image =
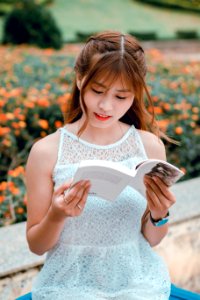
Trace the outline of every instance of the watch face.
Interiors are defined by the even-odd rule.
[[[167,223],[168,222],[168,218],[165,218],[159,221],[154,223],[156,227],[157,225],[158,227],[163,225]]]

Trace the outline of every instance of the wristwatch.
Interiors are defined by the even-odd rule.
[[[168,211],[165,217],[160,219],[158,219],[156,220],[152,218],[151,213],[150,211],[150,219],[153,225],[157,227],[159,227],[165,225],[169,220],[169,211]]]

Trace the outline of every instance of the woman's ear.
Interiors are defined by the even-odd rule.
[[[76,78],[76,83],[79,90],[81,89],[81,85],[82,81],[79,75],[77,75]]]

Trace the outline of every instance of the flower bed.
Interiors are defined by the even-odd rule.
[[[0,179],[0,226],[26,220],[26,195],[24,181],[24,167],[31,147],[35,141],[53,132],[63,124],[62,112],[65,112],[70,93],[71,79],[73,72],[74,55],[80,50],[78,45],[64,47],[61,51],[44,50],[28,47],[9,48],[5,47],[0,47],[0,61],[1,65],[0,78],[1,85],[0,92],[0,149],[1,157],[0,166],[1,170]],[[200,175],[200,99],[199,94],[200,64],[196,62],[173,63],[163,58],[162,53],[155,49],[147,50],[147,57],[149,68],[148,83],[154,102],[158,121],[162,129],[171,137],[179,141],[182,145],[178,146],[166,143],[168,160],[187,171],[183,179],[193,178]]]

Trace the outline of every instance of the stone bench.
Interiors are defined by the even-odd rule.
[[[200,207],[199,203],[200,197],[200,178],[194,179],[178,183],[171,188],[177,197],[177,202],[171,210],[171,224],[169,232],[165,238],[155,249],[165,260],[169,268],[171,277],[173,282],[184,288],[199,292],[200,290]],[[45,259],[45,255],[38,256],[30,252],[26,240],[25,230],[26,222],[16,224],[1,228],[0,229],[0,295],[7,300],[13,300],[14,298],[31,290],[32,281]]]

